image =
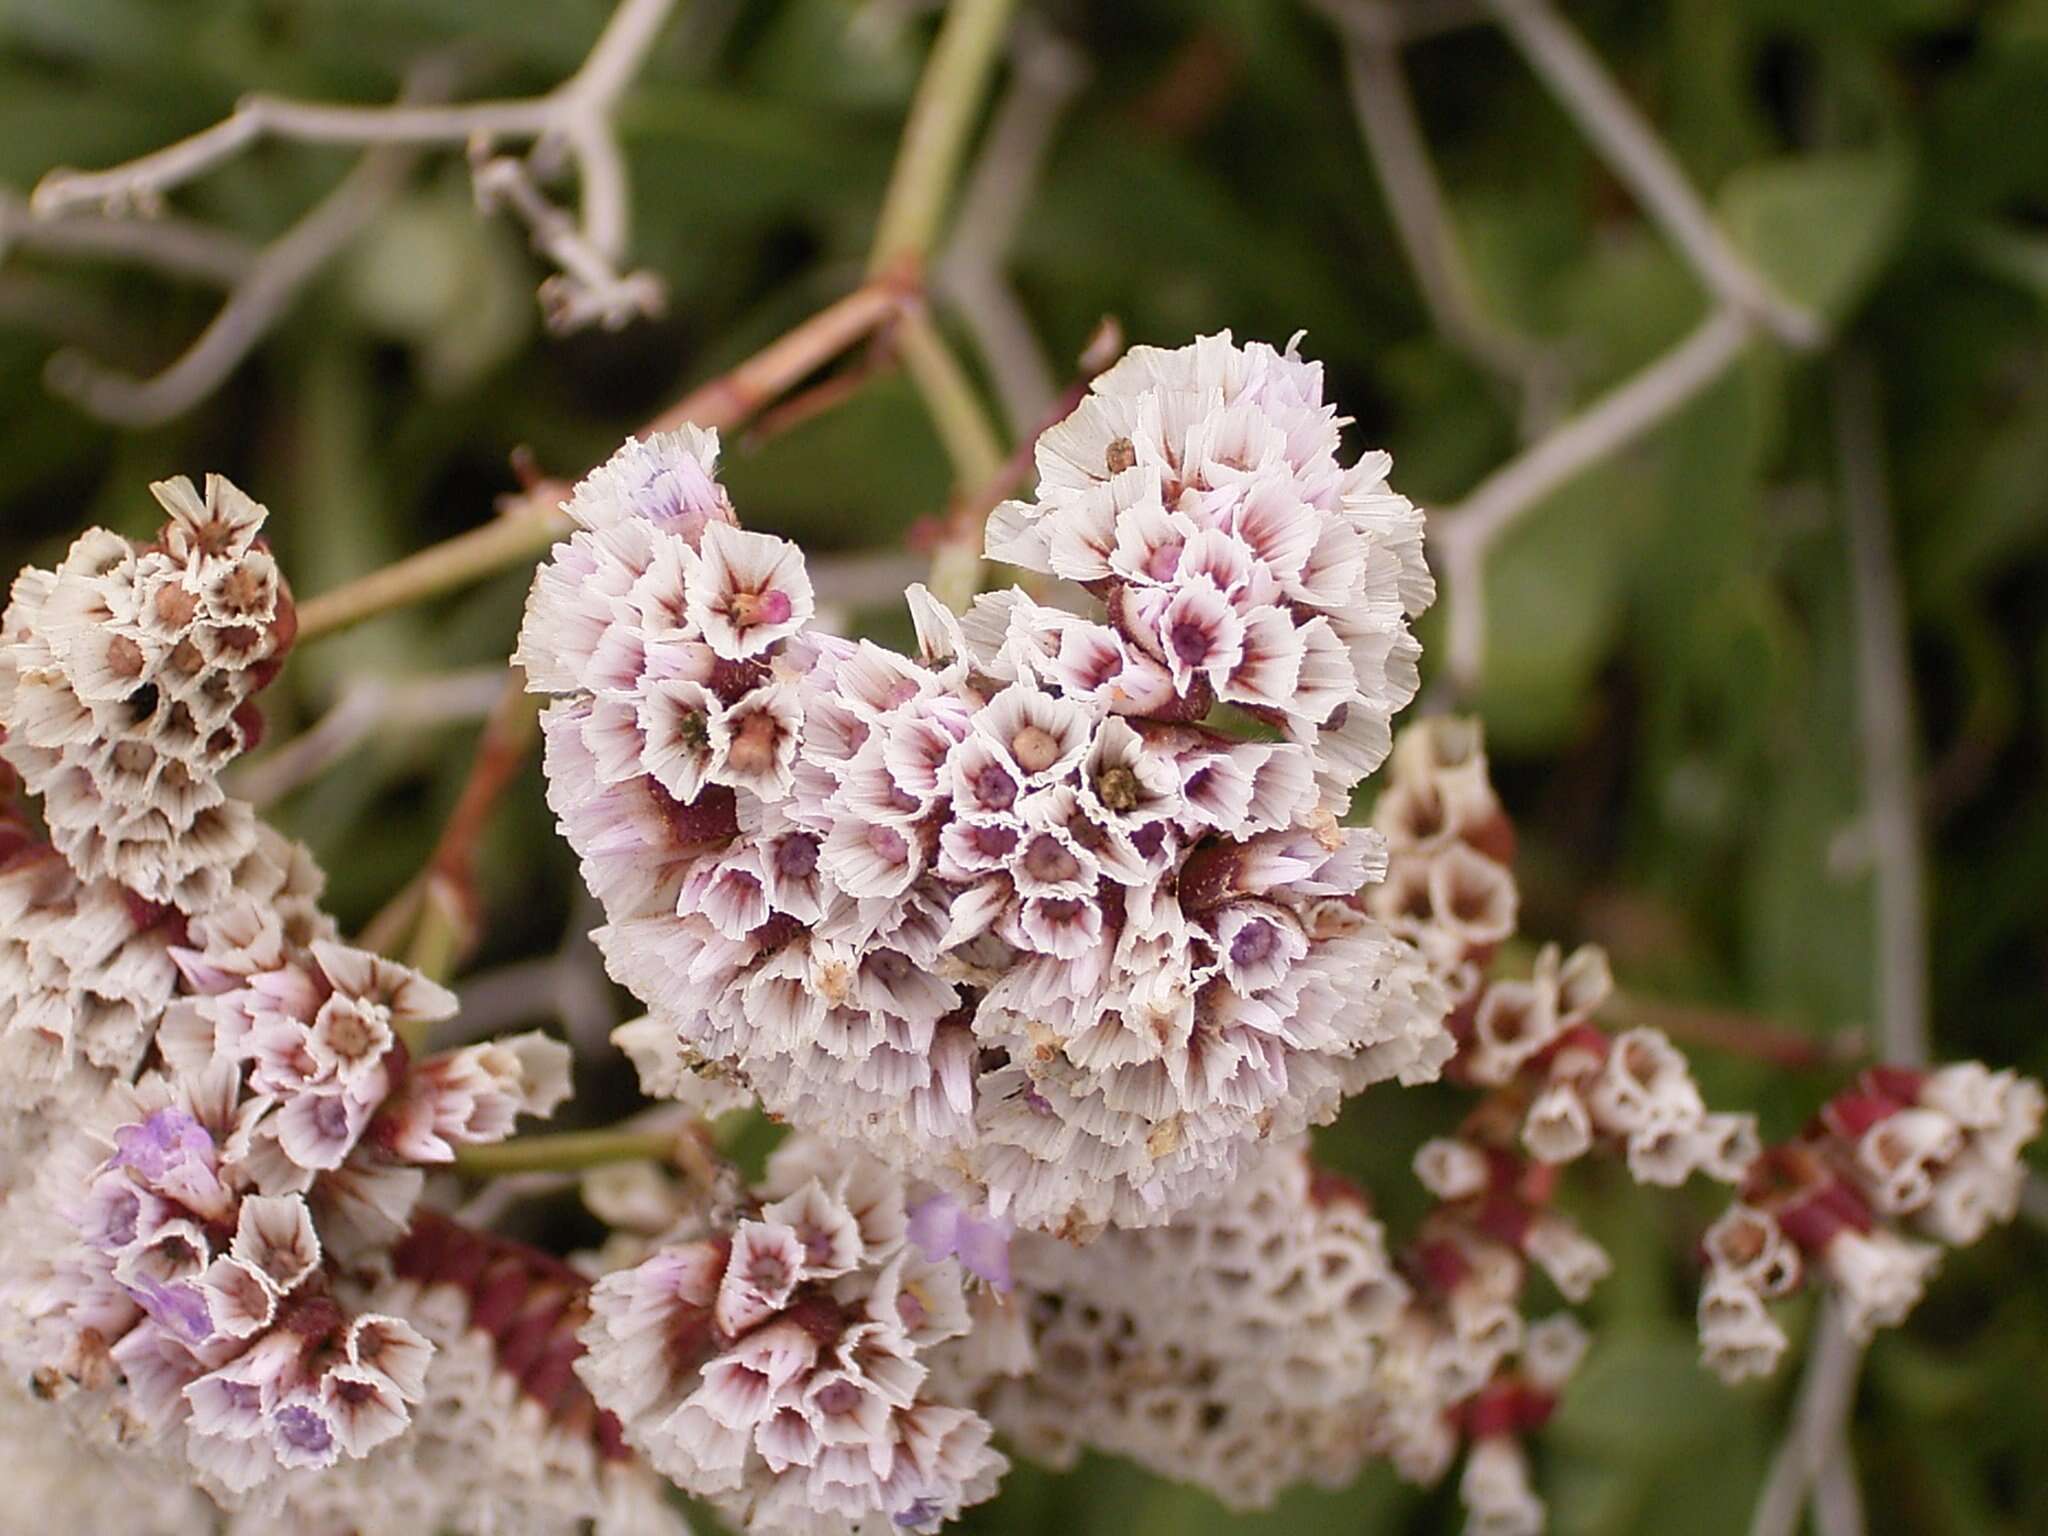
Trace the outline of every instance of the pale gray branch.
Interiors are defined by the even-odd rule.
[[[123,425],[148,425],[179,414],[219,385],[267,330],[304,281],[335,254],[405,173],[407,152],[431,145],[466,143],[487,175],[478,180],[479,201],[508,205],[527,226],[535,247],[559,269],[541,287],[541,301],[556,328],[620,324],[661,307],[661,284],[649,273],[620,274],[615,267],[628,242],[630,214],[626,172],[610,116],[674,7],[675,0],[622,0],[576,73],[540,98],[442,105],[403,101],[377,106],[301,102],[262,94],[247,96],[223,122],[150,154],[101,171],[55,170],[45,176],[30,198],[31,228],[19,234],[8,228],[0,207],[0,248],[10,236],[46,247],[118,253],[219,276],[228,270],[225,249],[201,244],[193,226],[166,222],[129,225],[126,237],[114,235],[132,215],[159,213],[165,195],[266,139],[369,149],[357,171],[278,241],[246,262],[227,304],[190,350],[154,379],[137,380],[70,353],[52,358],[48,382],[93,413]],[[581,223],[547,202],[516,161],[488,153],[506,139],[532,143],[536,162],[563,151],[574,160],[580,185]]]
[[[1006,260],[1036,186],[1060,116],[1087,78],[1088,65],[1077,50],[1039,26],[1020,25],[1012,47],[1013,78],[997,108],[980,153],[966,181],[948,245],[934,265],[934,286],[949,300],[973,336],[1015,437],[1029,431],[1055,400],[1058,386],[1022,303],[1007,275]]]
[[[257,256],[256,249],[240,237],[197,221],[171,217],[142,221],[85,214],[53,221],[36,216],[26,201],[0,187],[0,260],[14,248],[43,254],[124,262],[230,289],[247,275]]]
[[[1834,370],[1834,418],[1853,599],[1858,708],[1866,809],[1876,881],[1876,1003],[1881,1051],[1888,1062],[1918,1067],[1928,1060],[1928,963],[1924,865],[1915,769],[1913,692],[1904,605],[1895,561],[1883,437],[1875,379],[1866,358],[1843,359]]]
[[[1904,607],[1893,557],[1889,496],[1875,377],[1866,359],[1839,360],[1833,369],[1835,430],[1853,598],[1859,717],[1868,822],[1876,871],[1878,917],[1874,959],[1880,1052],[1890,1064],[1924,1065],[1929,1056],[1924,874],[1913,763],[1912,694]],[[1751,1536],[1791,1536],[1810,1496],[1821,1536],[1862,1536],[1863,1522],[1847,1431],[1861,1349],[1843,1336],[1832,1296],[1825,1304],[1821,1336],[1795,1406],[1793,1421],[1768,1478],[1752,1524]]]
[[[1358,16],[1385,16],[1387,6],[1334,5],[1317,1],[1347,26],[1346,63],[1352,103],[1407,261],[1432,318],[1449,343],[1514,389],[1524,436],[1536,436],[1551,425],[1567,397],[1569,381],[1558,350],[1538,343],[1487,313],[1433,166],[1401,64],[1399,19],[1384,19],[1374,26],[1359,25]]]
[[[1488,19],[1480,0],[1309,0],[1312,4],[1353,35],[1390,42],[1418,42],[1481,24]]]
[[[229,787],[236,795],[260,807],[270,805],[316,778],[337,761],[378,733],[416,731],[455,721],[477,719],[487,715],[504,691],[503,668],[479,668],[410,679],[364,676],[350,683],[336,702],[312,727],[257,757],[238,763],[230,771]]]
[[[479,207],[487,212],[508,208],[527,231],[532,247],[558,268],[540,287],[540,298],[549,327],[561,333],[595,324],[614,331],[642,316],[658,314],[664,303],[664,289],[658,278],[647,272],[619,273],[593,233],[546,197],[532,178],[527,161],[517,157],[483,155],[472,160],[472,179]],[[595,141],[580,146],[595,157],[582,159],[585,166],[611,164],[595,150]],[[608,222],[612,216],[609,195],[604,202]]]
[[[1448,668],[1458,689],[1468,692],[1477,682],[1485,660],[1484,561],[1495,540],[1520,516],[1577,475],[1661,423],[1720,376],[1740,354],[1751,333],[1742,313],[1723,307],[1713,312],[1678,345],[1494,472],[1455,507],[1436,514],[1429,529],[1445,586]]]
[[[1774,1459],[1750,1524],[1749,1536],[1794,1536],[1811,1490],[1829,1453],[1834,1449],[1852,1406],[1863,1353],[1843,1328],[1838,1303],[1831,1294],[1823,1300],[1812,1347],[1800,1385],[1791,1426]]]
[[[1822,1457],[1813,1492],[1813,1510],[1818,1536],[1864,1536],[1865,1524],[1861,1491],[1845,1429],[1838,1432],[1833,1443]]]
[[[371,151],[330,193],[285,234],[263,250],[200,335],[172,364],[146,379],[104,365],[81,352],[66,349],[52,355],[44,369],[47,387],[102,420],[128,427],[155,426],[184,412],[218,388],[270,329],[307,280],[356,235],[403,180],[414,158],[411,150],[394,148]]]
[[[1817,316],[1783,296],[1724,233],[1667,145],[1617,86],[1597,56],[1547,0],[1485,0],[1539,75],[1620,179],[1722,302],[1737,307],[1787,345],[1807,350],[1821,345],[1825,331]]]

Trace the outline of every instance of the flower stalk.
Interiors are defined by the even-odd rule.
[[[465,1147],[457,1151],[454,1167],[463,1174],[479,1178],[531,1172],[571,1172],[623,1162],[672,1160],[678,1139],[674,1131],[645,1131],[614,1127],[600,1130],[556,1133],[517,1138],[490,1146]]]

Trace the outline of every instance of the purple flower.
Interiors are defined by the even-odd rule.
[[[273,1417],[273,1429],[279,1441],[293,1450],[315,1458],[324,1456],[332,1446],[332,1430],[325,1418],[313,1408],[303,1405],[288,1405],[278,1410]]]
[[[935,1263],[949,1257],[957,1257],[964,1268],[1000,1292],[1007,1293],[1012,1287],[1009,1248],[1011,1228],[1007,1220],[979,1216],[969,1207],[948,1194],[937,1194],[919,1203],[909,1212],[908,1234],[927,1261]]]
[[[198,1288],[187,1284],[166,1285],[143,1277],[137,1284],[124,1287],[149,1316],[189,1345],[203,1344],[214,1336],[215,1330],[202,1293]]]
[[[114,1134],[116,1149],[112,1165],[130,1168],[146,1180],[158,1183],[169,1173],[196,1160],[211,1170],[215,1149],[212,1137],[192,1115],[172,1107],[156,1110],[139,1123],[122,1126]]]

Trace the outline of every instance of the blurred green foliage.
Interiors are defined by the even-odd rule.
[[[0,265],[0,562],[46,559],[85,522],[149,526],[148,479],[217,468],[273,506],[276,544],[299,591],[311,594],[487,516],[518,444],[555,472],[577,471],[682,388],[728,365],[854,283],[929,28],[909,6],[826,0],[698,0],[669,31],[621,118],[635,189],[634,257],[670,284],[669,318],[615,335],[544,338],[531,299],[539,273],[512,230],[477,219],[459,165],[426,166],[212,401],[158,431],[113,433],[43,391],[41,364],[61,344],[146,372],[172,358],[205,322],[213,296],[120,268],[19,254]],[[2029,0],[1585,0],[1568,8],[1751,253],[1876,364],[1912,638],[1931,872],[1937,1049],[2048,1072],[2048,146],[2048,4]],[[1560,491],[1501,543],[1486,582],[1492,640],[1480,710],[1523,835],[1526,931],[1608,943],[1625,986],[1821,1034],[1871,1019],[1870,877],[1863,854],[1850,611],[1826,366],[1757,349],[1651,438]],[[1304,327],[1363,443],[1393,448],[1399,485],[1425,503],[1455,499],[1517,446],[1510,402],[1431,328],[1363,156],[1328,25],[1290,0],[1053,0],[1038,11],[1090,64],[1013,252],[1012,272],[1049,357],[1070,360],[1106,312],[1134,339],[1172,344],[1220,326],[1278,341]],[[600,0],[7,0],[0,8],[0,185],[22,193],[52,165],[103,165],[206,125],[249,89],[375,102],[422,52],[456,47],[478,93],[539,91],[577,64],[608,9]],[[1480,25],[1411,48],[1411,81],[1488,305],[1521,329],[1564,345],[1583,401],[1656,356],[1704,313],[1701,292],[1496,32]],[[1783,1409],[1787,1382],[1729,1393],[1693,1366],[1686,1257],[1708,1207],[1591,1176],[1573,1197],[1620,1267],[1589,1308],[1601,1343],[1545,1441],[1544,1478],[1560,1536],[1741,1530]],[[2048,1531],[2048,1237],[2025,1225],[1955,1260],[1912,1327],[1875,1348],[1855,1427],[1873,1530],[1927,1534]],[[729,478],[748,518],[827,550],[891,547],[946,498],[948,471],[910,390],[886,374],[841,407],[767,443],[733,442]],[[1024,1472],[967,1529],[990,1533],[1436,1532],[1455,1528],[1453,1500],[1402,1489],[1385,1473],[1245,1519],[1119,1466],[1093,1463],[1069,1479]],[[280,809],[326,858],[339,911],[361,921],[416,868],[463,775],[468,726],[380,736]],[[303,729],[350,680],[497,662],[508,651],[524,577],[516,574],[307,650],[270,697],[273,734]],[[494,830],[486,965],[552,949],[570,917],[574,877],[529,774]],[[181,208],[258,236],[277,230],[340,175],[339,154],[272,144],[180,195]],[[1405,1154],[1458,1112],[1451,1094],[1372,1094],[1323,1138],[1328,1156],[1370,1181],[1396,1224],[1413,1210]],[[1830,1083],[1695,1051],[1712,1096],[1790,1132]]]

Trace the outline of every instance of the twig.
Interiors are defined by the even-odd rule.
[[[178,358],[154,376],[143,379],[101,364],[71,348],[54,353],[45,367],[45,385],[90,414],[119,426],[154,426],[183,413],[216,390],[268,332],[308,280],[352,240],[400,186],[416,158],[411,149],[393,145],[367,153],[339,184],[285,233],[255,255],[212,320]],[[446,63],[429,63],[413,71],[408,95],[439,95],[448,86]],[[102,227],[116,221],[94,217],[89,224]],[[41,187],[34,207],[41,213]]]
[[[1647,432],[1713,382],[1737,357],[1751,334],[1743,314],[1725,307],[1715,311],[1674,348],[1495,471],[1454,508],[1438,513],[1429,528],[1446,588],[1448,668],[1454,685],[1468,693],[1477,683],[1484,663],[1485,627],[1483,571],[1486,554],[1500,535],[1531,507],[1585,469]]]
[[[821,605],[855,609],[900,600],[905,587],[923,577],[929,561],[917,553],[894,549],[813,559],[810,568],[817,601]]]
[[[871,277],[917,281],[937,235],[945,201],[953,188],[973,119],[986,93],[1014,0],[954,0],[945,12],[915,93],[877,222],[868,268]],[[906,314],[894,338],[905,368],[918,389],[954,468],[955,488],[977,487],[998,471],[1005,453],[973,386],[926,311]],[[954,568],[934,575],[947,591],[973,591],[979,584],[979,550],[964,555],[949,545],[943,553]]]
[[[524,674],[515,666],[504,677],[499,698],[484,724],[471,768],[423,873],[421,931],[415,942],[417,966],[433,975],[447,976],[474,945],[483,906],[475,881],[475,863],[480,844],[502,796],[525,763],[539,735],[539,698],[526,690]]]
[[[544,481],[509,499],[502,513],[492,521],[423,550],[299,605],[299,643],[342,630],[388,611],[426,599],[540,554],[573,526],[559,504],[570,488],[562,481]],[[641,429],[642,436],[690,422],[707,427],[728,427],[746,417],[851,344],[902,312],[906,299],[899,284],[880,282],[865,286],[813,316],[723,376],[699,388]]]
[[[311,103],[258,94],[246,96],[222,122],[150,154],[102,171],[54,170],[31,194],[34,216],[53,222],[84,208],[119,216],[156,213],[165,195],[269,137],[326,146],[381,146],[341,188],[258,260],[233,299],[187,356],[147,386],[82,372],[76,360],[59,364],[50,381],[95,412],[126,423],[156,422],[187,408],[218,384],[260,336],[299,285],[337,250],[365,214],[366,181],[388,190],[405,170],[399,150],[466,141],[489,174],[479,193],[508,203],[528,223],[538,248],[561,268],[541,289],[551,322],[563,328],[596,322],[613,326],[659,302],[659,283],[648,273],[619,276],[616,267],[630,232],[625,173],[610,115],[673,8],[674,0],[622,0],[577,72],[540,98],[449,105],[397,104],[375,106]],[[487,150],[504,139],[532,142],[528,164],[537,168],[565,150],[580,174],[580,225],[548,204],[522,166],[518,185]]]
[[[1547,430],[1567,399],[1569,380],[1558,353],[1488,314],[1469,266],[1423,136],[1401,64],[1402,21],[1394,6],[1369,0],[1311,0],[1345,29],[1347,77],[1355,114],[1393,219],[1394,228],[1429,314],[1448,342],[1513,389],[1525,437]]]
[[[934,595],[958,611],[967,607],[980,587],[983,544],[988,517],[1031,471],[1039,437],[1078,408],[1094,378],[1114,361],[1123,348],[1123,333],[1114,318],[1101,321],[1079,359],[1078,377],[1042,413],[996,470],[970,491],[957,493],[933,549],[930,586]]]
[[[1488,6],[1524,53],[1533,68],[1607,162],[1720,301],[1741,311],[1785,344],[1803,350],[1816,348],[1826,339],[1819,317],[1783,296],[1723,232],[1668,147],[1617,86],[1596,55],[1547,0],[1485,0]]]
[[[526,1200],[552,1196],[576,1187],[578,1180],[573,1172],[535,1171],[492,1179],[452,1213],[457,1224],[474,1229],[491,1228],[516,1205]]]
[[[547,492],[529,492],[515,499],[492,521],[416,553],[300,605],[299,644],[352,626],[386,612],[439,594],[541,553],[572,526],[558,504],[568,488],[555,481]]]
[[[1811,1487],[1852,1406],[1863,1353],[1842,1326],[1839,1305],[1831,1294],[1823,1300],[1806,1369],[1802,1377],[1791,1428],[1772,1463],[1750,1525],[1749,1536],[1794,1536]]]
[[[870,344],[860,357],[843,368],[760,413],[741,440],[750,452],[828,413],[859,395],[880,377],[894,372],[899,362],[892,348],[884,344]]]
[[[1651,1026],[1680,1041],[1795,1070],[1841,1067],[1861,1059],[1866,1046],[1860,1031],[1848,1030],[1829,1038],[1817,1038],[1787,1030],[1749,1014],[1645,997],[1632,991],[1616,997],[1612,1010],[1615,1017]]]
[[[1928,984],[1923,865],[1913,771],[1911,674],[1906,652],[1906,619],[1891,551],[1890,513],[1875,381],[1868,359],[1853,357],[1837,361],[1833,371],[1834,414],[1852,587],[1865,790],[1877,879],[1874,989],[1884,1060],[1918,1066],[1928,1060]],[[1846,1430],[1862,1350],[1842,1335],[1832,1297],[1822,1315],[1823,1332],[1802,1384],[1791,1430],[1779,1451],[1752,1524],[1751,1536],[1790,1536],[1811,1494],[1824,1536],[1861,1536],[1860,1502],[1855,1501]],[[1838,1461],[1831,1490],[1823,1494],[1823,1467],[1830,1456]],[[1851,1486],[1845,1501],[1840,1481],[1846,1476]]]
[[[1813,1511],[1818,1536],[1863,1536],[1865,1529],[1862,1497],[1845,1429],[1838,1429],[1838,1433],[1821,1458],[1814,1486]]]
[[[1021,434],[1043,414],[1058,387],[1022,303],[1005,270],[1005,262],[1037,182],[1058,121],[1089,70],[1080,52],[1042,27],[1019,23],[1012,46],[1013,77],[1001,100],[965,188],[949,242],[935,264],[933,287],[950,302],[973,336],[1013,434]]]
[[[906,368],[922,394],[939,437],[953,465],[957,481],[964,487],[977,487],[998,474],[1006,454],[966,372],[926,313],[906,316],[895,338]]]
[[[26,201],[0,188],[0,260],[15,248],[48,255],[75,256],[124,262],[230,289],[245,279],[259,253],[243,238],[198,221],[166,216],[145,222],[85,214],[54,220],[37,218]]]
[[[526,760],[538,735],[539,699],[526,691],[524,675],[515,667],[500,676],[498,697],[484,725],[468,775],[425,867],[367,926],[363,946],[390,952],[409,934],[408,962],[429,976],[446,980],[473,946],[482,905],[475,884],[475,860],[479,845],[502,795]],[[417,1050],[420,1038],[407,1041]]]
[[[874,279],[814,315],[725,374],[696,389],[648,423],[637,435],[673,430],[685,423],[721,428],[737,424],[783,394],[831,358],[902,317],[912,301],[915,289],[894,278]]]
[[[1924,864],[1914,766],[1913,686],[1907,648],[1907,622],[1892,550],[1891,516],[1875,378],[1867,358],[1842,359],[1834,369],[1834,412],[1854,610],[1857,688],[1866,811],[1877,880],[1876,999],[1883,1056],[1892,1063],[1923,1066],[1928,1058],[1928,970]]]
[[[1482,24],[1489,20],[1480,0],[1309,0],[1346,31],[1394,42],[1418,42]]]
[[[401,150],[370,154],[343,182],[284,236],[267,248],[191,346],[162,371],[145,379],[105,366],[72,348],[53,353],[45,367],[45,383],[53,391],[104,422],[135,428],[154,426],[182,414],[217,389],[267,333],[306,281],[357,233],[403,179],[412,157]]]
[[[966,139],[1000,50],[1014,0],[955,0],[946,10],[912,102],[878,220],[869,258],[869,276],[916,276],[932,246],[965,149]]]
[[[541,283],[539,297],[550,329],[566,333],[594,325],[617,331],[637,318],[658,315],[665,305],[665,289],[659,279],[644,270],[621,275],[588,232],[540,191],[525,159],[479,153],[472,156],[472,179],[478,206],[487,213],[509,208],[526,228],[533,248],[561,270]]]
[[[501,694],[503,669],[494,667],[399,680],[371,675],[352,680],[335,704],[310,728],[255,759],[232,766],[230,788],[239,797],[260,807],[270,805],[312,780],[375,733],[416,730],[486,715]]]

